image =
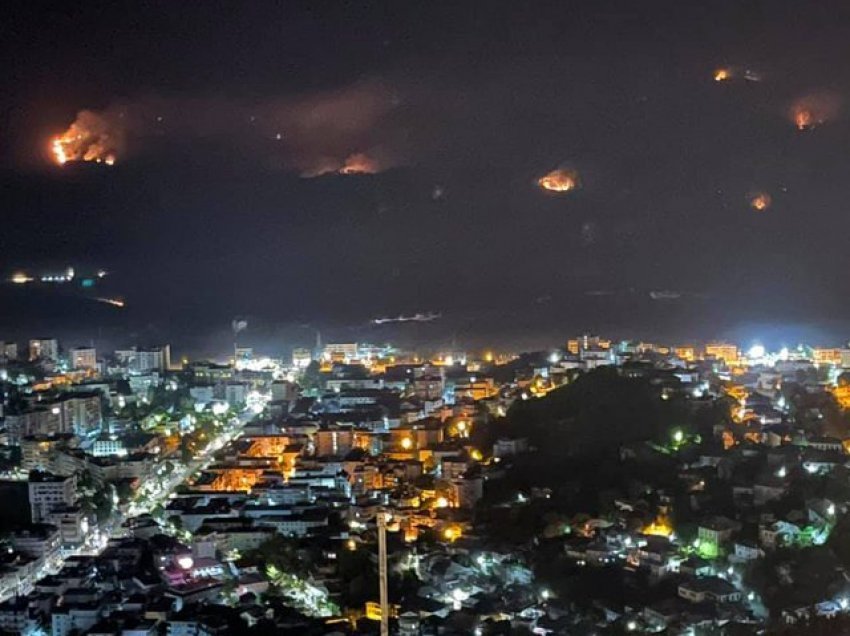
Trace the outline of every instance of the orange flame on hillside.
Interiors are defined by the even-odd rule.
[[[579,187],[579,180],[578,175],[575,171],[566,169],[557,169],[550,172],[538,179],[537,184],[543,189],[555,192],[566,192],[571,191]]]
[[[77,161],[103,163],[110,166],[115,163],[118,151],[123,144],[121,131],[114,130],[106,118],[90,111],[81,111],[76,119],[66,131],[51,140],[50,151],[55,161],[60,165]]]
[[[728,80],[732,78],[732,70],[727,68],[723,68],[715,70],[713,77],[716,82],[720,82]]]
[[[752,195],[750,199],[750,204],[753,209],[757,211],[763,211],[770,207],[772,203],[772,199],[770,195],[766,193],[763,192]]]
[[[339,174],[347,175],[356,174],[375,174],[381,170],[376,161],[363,153],[356,153],[347,157],[343,166],[338,170]]]
[[[790,112],[792,120],[798,130],[803,131],[810,130],[833,119],[839,114],[840,100],[835,94],[827,92],[818,92],[801,97],[793,103]]]
[[[813,117],[811,111],[804,109],[796,111],[794,118],[795,124],[799,130],[805,130],[813,127],[814,125]]]

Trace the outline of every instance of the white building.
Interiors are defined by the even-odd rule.
[[[42,560],[46,564],[51,564],[58,559],[61,542],[59,530],[54,526],[46,524],[40,524],[29,529],[15,532],[12,536],[12,545],[16,551],[29,557]]]
[[[292,357],[292,363],[294,367],[302,369],[308,367],[312,360],[312,354],[310,350],[305,348],[297,348],[293,350]]]
[[[75,347],[70,350],[70,360],[71,368],[77,370],[96,370],[97,366],[97,359],[95,347]]]
[[[64,507],[73,506],[76,501],[76,479],[73,475],[65,477],[41,472],[35,472],[30,475],[28,484],[32,523],[38,523],[44,521],[54,509]]]
[[[152,371],[164,371],[170,368],[171,364],[170,353],[170,345],[164,345],[164,346],[146,349],[142,349],[134,348],[126,350],[115,350],[115,357],[120,365],[124,367],[129,371],[135,373],[144,373]]]
[[[248,390],[247,385],[237,382],[228,382],[225,386],[224,399],[232,407],[237,407],[246,403]]]
[[[271,400],[294,400],[298,398],[299,389],[295,383],[283,380],[273,381],[271,388]]]
[[[102,425],[101,396],[100,392],[78,392],[64,394],[53,400],[38,402],[23,412],[10,414],[6,418],[6,428],[10,444],[19,445],[25,436],[45,436],[70,433],[83,437],[91,436],[99,431]]]
[[[46,519],[47,523],[56,527],[59,531],[61,544],[64,546],[78,546],[84,542],[88,534],[90,527],[89,516],[78,506],[56,507],[48,514]]]
[[[332,343],[325,346],[323,352],[323,358],[327,360],[336,360],[348,362],[348,361],[356,359],[358,356],[358,347],[357,343]]]
[[[43,338],[39,339],[31,339],[29,342],[29,361],[43,360],[55,363],[59,361],[59,347],[58,340],[54,338]]]
[[[18,356],[18,347],[17,343],[8,341],[0,341],[0,362],[3,362],[11,360],[16,360]]]

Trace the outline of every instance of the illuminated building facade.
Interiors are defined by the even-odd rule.
[[[71,368],[77,370],[96,370],[97,364],[96,350],[91,347],[77,347],[70,350],[70,360]]]
[[[29,342],[29,361],[42,360],[52,362],[58,362],[59,356],[59,346],[58,341],[54,338],[43,338],[39,339],[31,339]]]
[[[722,342],[714,342],[712,343],[708,343],[705,347],[705,353],[706,357],[713,357],[719,360],[722,360],[727,363],[733,363],[739,359],[739,351],[737,346],[733,344]]]

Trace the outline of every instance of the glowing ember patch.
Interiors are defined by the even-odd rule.
[[[799,130],[805,130],[814,127],[814,119],[810,110],[800,110],[794,115],[795,124]]]
[[[750,197],[750,203],[751,207],[757,211],[763,211],[770,207],[772,200],[771,196],[766,193],[758,193]]]
[[[653,522],[642,529],[642,534],[646,535],[670,537],[673,532],[672,526],[668,517],[663,514],[659,514]]]
[[[112,125],[106,117],[87,111],[81,111],[77,118],[65,132],[51,139],[50,151],[56,163],[60,165],[76,161],[101,163],[111,166],[116,162],[117,154],[123,146],[123,132],[117,127]]]
[[[579,181],[577,173],[575,171],[563,169],[557,169],[550,172],[539,179],[536,183],[543,189],[555,192],[566,192],[571,191],[579,187]]]
[[[793,103],[790,110],[790,118],[798,130],[803,131],[811,130],[836,118],[839,114],[841,103],[840,99],[835,93],[821,91],[803,96]]]
[[[732,78],[732,74],[731,70],[726,68],[722,68],[715,71],[713,76],[715,81],[720,82],[728,80]]]
[[[379,171],[379,167],[376,161],[362,153],[355,153],[346,158],[344,165],[340,168],[338,172],[343,175],[360,174],[375,174]]]

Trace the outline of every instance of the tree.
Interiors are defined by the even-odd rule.
[[[307,391],[316,391],[322,388],[322,384],[321,368],[318,361],[312,360],[303,372],[300,381],[301,386]]]
[[[582,375],[575,382],[550,392],[545,398],[517,401],[512,407],[505,422],[500,424],[504,434],[515,437],[528,437],[530,442],[544,452],[564,457],[630,442],[652,439],[669,442],[669,431],[677,427],[689,432],[692,427],[690,416],[682,400],[662,400],[658,391],[646,378],[622,377],[615,368],[601,368]]]

